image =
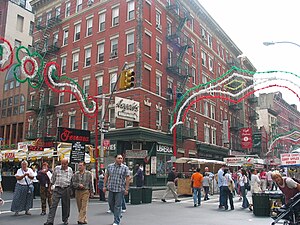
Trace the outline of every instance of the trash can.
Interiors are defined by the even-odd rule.
[[[270,204],[269,195],[265,193],[254,193],[252,194],[253,208],[253,212],[255,216],[264,216],[269,217],[270,215]]]
[[[142,203],[151,203],[152,201],[152,188],[148,187],[143,187],[142,190]]]
[[[142,200],[142,188],[136,187],[131,187],[129,193],[130,191],[130,203],[134,205],[139,204],[141,204]]]

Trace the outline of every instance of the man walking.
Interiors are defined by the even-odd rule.
[[[122,203],[124,196],[128,194],[130,177],[130,173],[129,168],[125,165],[123,163],[123,159],[122,155],[119,154],[115,156],[115,162],[109,165],[108,165],[104,178],[104,186],[103,190],[104,192],[109,191],[108,200],[109,204],[109,208],[112,212],[114,215],[114,221],[113,225],[118,225],[120,224],[121,216],[121,211]]]
[[[164,202],[166,202],[165,198],[170,191],[171,191],[175,199],[175,202],[180,202],[180,200],[178,198],[177,191],[176,193],[175,181],[179,178],[177,178],[175,173],[176,169],[175,167],[172,167],[171,171],[168,173],[167,182],[167,187],[163,196],[161,200]]]
[[[220,191],[219,198],[219,207],[220,209],[224,207],[225,205],[225,201],[224,197],[225,199],[223,188],[223,181],[224,177],[223,177],[225,166],[226,165],[222,165],[220,169],[218,171],[218,186]]]
[[[78,217],[78,224],[87,224],[87,215],[86,217],[87,212],[87,208],[90,195],[93,195],[92,177],[92,173],[91,172],[86,170],[86,165],[84,161],[78,163],[78,171],[73,175],[72,180],[72,185],[75,190],[75,197],[77,204],[79,214]]]
[[[49,208],[51,207],[52,203],[51,181],[52,174],[49,170],[49,166],[47,162],[44,162],[42,165],[42,169],[38,172],[37,177],[40,183],[40,190],[41,206],[42,210],[41,215],[46,215],[46,204],[48,199],[48,204]]]
[[[71,188],[70,190],[71,179],[73,175],[73,173],[72,168],[68,166],[68,159],[64,158],[61,162],[61,165],[55,167],[52,177],[51,182],[54,186],[53,194],[52,199],[52,204],[50,208],[50,211],[48,215],[47,222],[43,224],[46,225],[53,225],[57,207],[59,203],[60,199],[62,203],[62,220],[64,225],[68,225],[68,220],[70,213],[70,196]]]
[[[201,205],[201,191],[203,179],[203,175],[200,172],[200,168],[197,168],[195,173],[192,174],[191,181],[191,186],[193,190],[193,193],[194,207],[196,207]]]

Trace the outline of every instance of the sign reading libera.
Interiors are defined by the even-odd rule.
[[[139,113],[140,109],[139,102],[133,100],[117,97],[115,97],[115,108],[116,118],[123,119],[128,121],[139,122]]]

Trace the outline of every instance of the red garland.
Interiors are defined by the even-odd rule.
[[[33,61],[31,60],[33,59],[26,59],[23,64],[23,66],[25,73],[31,76],[34,74],[35,69],[35,65]],[[32,68],[31,71],[28,71],[27,67],[26,66],[27,63],[31,64]]]
[[[9,58],[9,62],[7,66],[6,64],[6,66],[2,68],[0,66],[0,71],[2,72],[6,70],[7,69],[12,65],[13,61],[14,54],[13,49],[11,45],[7,40],[0,36],[0,43],[6,43],[8,46],[11,53]]]

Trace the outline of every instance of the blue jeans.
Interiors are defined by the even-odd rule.
[[[114,215],[114,223],[119,224],[121,219],[121,210],[124,197],[124,192],[111,192],[110,190],[108,197],[109,208],[110,208]]]
[[[220,189],[219,199],[219,208],[221,206],[225,206],[225,195],[223,186],[222,186],[218,188]]]
[[[198,202],[198,205],[201,205],[201,188],[193,188],[193,196],[194,204],[195,206]]]
[[[247,197],[246,198],[246,193],[245,186],[240,186],[241,194],[243,199],[242,206],[244,208],[248,208],[249,207],[249,203]]]

